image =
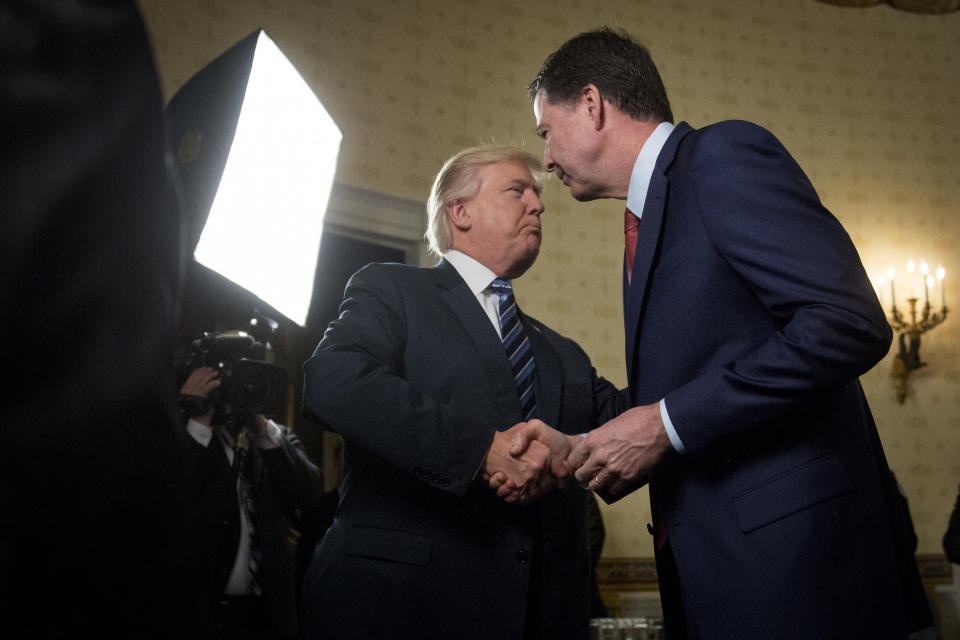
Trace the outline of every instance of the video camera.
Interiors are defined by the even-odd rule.
[[[282,413],[286,387],[286,375],[282,368],[265,362],[266,346],[251,335],[241,331],[217,333],[206,332],[190,343],[183,357],[182,369],[184,378],[195,369],[205,366],[213,368],[219,373],[220,386],[210,392],[207,399],[181,395],[181,404],[188,415],[192,417],[203,414],[211,406],[214,410],[214,422],[220,424],[230,424],[240,417],[254,414],[277,415]]]

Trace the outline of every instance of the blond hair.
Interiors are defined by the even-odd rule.
[[[452,234],[450,223],[446,208],[449,203],[459,199],[468,200],[474,197],[479,189],[477,170],[483,166],[501,162],[512,161],[523,165],[530,173],[539,188],[547,175],[540,160],[527,151],[513,147],[490,145],[483,145],[462,150],[446,161],[436,177],[427,201],[428,226],[424,236],[428,243],[430,251],[440,257],[451,248]]]

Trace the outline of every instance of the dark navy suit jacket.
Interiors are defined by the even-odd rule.
[[[650,488],[655,521],[665,526],[679,578],[660,585],[668,608],[682,594],[687,629],[708,638],[904,638],[907,591],[925,606],[911,555],[897,572],[898,549],[892,536],[885,488],[886,462],[858,379],[887,353],[892,333],[852,242],[837,220],[822,206],[814,189],[792,157],[768,131],[749,123],[730,121],[696,130],[681,122],[670,135],[657,161],[642,216],[631,287],[624,283],[626,352],[632,400],[637,406],[664,400],[687,454],[670,457],[651,477]]]
[[[339,319],[332,322],[305,369],[304,410],[344,436],[346,464],[336,519],[318,547],[304,582],[303,628],[305,638],[521,638],[530,596],[544,638],[585,638],[587,634],[589,582],[585,534],[585,492],[574,483],[528,506],[507,505],[475,476],[497,431],[521,422],[520,403],[501,340],[473,294],[451,264],[442,261],[432,269],[374,263],[355,274],[348,283]],[[596,374],[586,354],[575,344],[528,316],[521,316],[535,356],[538,417],[566,433],[582,433],[620,412],[626,403],[624,395]]]

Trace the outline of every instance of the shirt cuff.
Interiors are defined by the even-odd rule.
[[[677,453],[682,454],[686,453],[686,450],[671,420],[665,403],[665,399],[662,399],[659,404],[661,418],[670,441]]]
[[[187,421],[186,429],[193,439],[206,448],[212,439],[213,433],[213,428],[204,425],[191,418]]]

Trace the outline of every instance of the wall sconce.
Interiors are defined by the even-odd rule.
[[[936,281],[929,271],[929,265],[922,260],[918,268],[912,259],[907,261],[906,268],[907,275],[900,280],[909,289],[906,301],[908,305],[907,319],[896,304],[895,284],[896,272],[892,267],[887,269],[887,278],[889,279],[891,303],[889,323],[891,327],[898,335],[898,351],[895,357],[891,374],[897,394],[897,401],[902,404],[905,400],[908,390],[908,377],[911,372],[927,365],[921,359],[920,352],[921,336],[944,321],[949,311],[945,303],[944,286],[945,269],[940,266],[936,272]],[[937,280],[940,284],[940,312],[935,312],[930,301],[930,290],[934,288]],[[917,286],[918,281],[922,287],[924,303],[918,317],[919,288]],[[883,299],[882,288],[887,280],[881,276],[878,281],[878,292],[882,303]]]

